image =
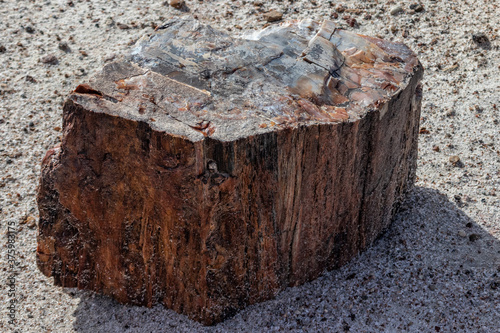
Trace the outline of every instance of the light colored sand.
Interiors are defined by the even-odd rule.
[[[38,218],[35,197],[41,159],[48,148],[59,141],[61,121],[61,103],[68,92],[100,68],[112,55],[124,52],[140,36],[152,32],[151,23],[158,24],[180,12],[157,1],[73,1],[73,7],[66,1],[40,1],[0,0],[0,45],[6,48],[0,57],[0,331],[37,332],[266,332],[270,331],[323,332],[349,331],[356,332],[384,332],[403,331],[426,332],[500,332],[500,103],[499,2],[494,0],[423,1],[424,13],[390,16],[390,9],[399,4],[407,11],[411,2],[371,1],[337,1],[332,8],[328,1],[263,2],[263,7],[256,6],[250,1],[187,1],[192,13],[217,28],[231,29],[233,34],[264,26],[260,10],[279,9],[285,12],[284,19],[309,18],[321,20],[334,12],[340,2],[348,9],[360,8],[361,14],[339,13],[338,23],[345,26],[344,15],[352,15],[361,25],[353,31],[403,41],[416,51],[426,69],[422,124],[430,133],[420,135],[418,182],[392,227],[375,245],[342,269],[328,273],[314,282],[286,290],[274,300],[252,306],[216,327],[206,328],[162,307],[151,309],[119,305],[107,298],[76,290],[54,287],[51,280],[39,273],[35,264],[36,231],[31,221],[22,224],[26,217]],[[18,232],[15,244],[19,263],[15,286],[17,324],[8,324],[8,241],[7,228],[9,221]],[[485,51],[472,41],[472,33],[483,32],[491,39],[491,49]],[[60,60],[58,65],[41,64],[39,59],[52,53]],[[115,22],[140,27],[123,30],[109,24],[111,19]],[[448,160],[453,155],[459,156],[463,167],[454,167]],[[58,49],[59,39],[71,48],[70,54]],[[38,83],[26,82],[27,75],[33,77]],[[478,234],[479,240],[470,241],[471,234]],[[34,29],[33,33],[26,32],[28,25]],[[405,29],[409,37],[401,37]],[[432,149],[439,145],[439,153]]]

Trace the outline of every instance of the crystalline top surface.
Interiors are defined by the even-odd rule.
[[[195,139],[211,136],[221,140],[233,140],[246,135],[269,131],[275,126],[284,127],[305,123],[336,122],[358,119],[371,110],[381,108],[390,97],[404,88],[418,63],[416,57],[406,46],[360,35],[336,28],[330,20],[320,23],[308,20],[297,22],[287,22],[250,34],[233,37],[191,18],[181,18],[169,21],[158,28],[156,33],[139,41],[126,61],[109,65],[93,80],[91,88],[114,102],[126,105],[126,116],[144,119],[163,130]],[[177,122],[179,126],[168,126]]]

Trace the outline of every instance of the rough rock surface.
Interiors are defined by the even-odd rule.
[[[121,302],[146,305],[160,303],[205,324],[214,324],[249,304],[269,299],[282,289],[314,279],[324,271],[342,265],[366,247],[389,225],[395,210],[415,177],[422,69],[414,54],[405,46],[336,29],[328,20],[322,24],[308,21],[286,23],[251,35],[233,38],[191,19],[177,19],[161,25],[153,36],[140,40],[129,57],[107,65],[89,84],[79,85],[64,104],[62,145],[49,150],[44,160],[38,198],[40,217],[37,255],[39,268],[59,285],[93,290],[107,294]]]

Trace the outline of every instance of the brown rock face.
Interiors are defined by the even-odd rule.
[[[179,19],[163,24],[153,36],[141,40],[127,58],[108,65],[88,84],[79,85],[64,104],[62,144],[48,151],[44,159],[38,197],[40,216],[37,256],[39,268],[58,285],[92,290],[109,295],[121,302],[150,306],[159,303],[205,324],[215,324],[250,304],[270,299],[286,287],[310,281],[326,270],[341,266],[370,244],[390,224],[394,211],[415,178],[421,91],[419,84],[423,70],[414,54],[404,46],[336,29],[329,21],[321,25],[310,21],[286,23],[249,36],[233,38],[191,19]]]

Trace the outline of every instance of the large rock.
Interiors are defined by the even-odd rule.
[[[39,268],[58,285],[88,289],[109,295],[120,302],[151,306],[158,303],[206,324],[217,323],[247,305],[274,297],[282,289],[312,280],[326,270],[341,266],[366,247],[389,225],[396,209],[415,177],[421,93],[419,84],[423,70],[416,57],[406,46],[336,29],[330,21],[320,24],[309,21],[287,23],[236,39],[189,18],[167,21],[154,35],[140,40],[128,57],[107,66],[87,84],[79,85],[64,104],[62,145],[49,150],[44,159],[38,197],[40,216],[37,256]]]

